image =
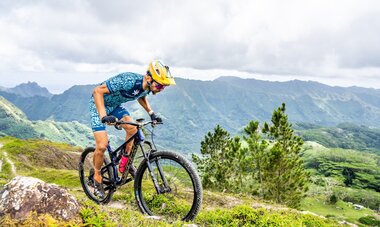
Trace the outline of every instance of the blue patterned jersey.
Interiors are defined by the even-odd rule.
[[[106,84],[106,85],[110,92],[110,94],[104,94],[104,103],[106,110],[107,114],[111,113],[116,107],[123,103],[134,100],[149,94],[149,90],[143,90],[143,81],[144,75],[129,72],[125,72],[117,75],[105,81],[100,84]],[[91,101],[94,102],[93,96]]]

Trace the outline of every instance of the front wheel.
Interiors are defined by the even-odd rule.
[[[147,161],[143,161],[138,168],[134,184],[136,201],[138,206],[143,213],[150,215],[160,216],[167,220],[176,220],[180,219],[186,221],[190,221],[195,218],[200,209],[202,200],[202,186],[198,175],[191,163],[182,156],[176,153],[168,151],[159,151],[151,154],[149,161],[151,172],[149,169]],[[158,187],[156,189],[152,175],[156,178]]]

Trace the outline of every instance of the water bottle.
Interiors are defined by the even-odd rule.
[[[128,162],[128,154],[123,154],[120,161],[119,168],[119,170],[122,174],[125,170],[125,167]]]

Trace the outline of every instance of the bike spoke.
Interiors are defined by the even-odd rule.
[[[81,156],[80,171],[80,175],[82,186],[87,196],[92,200],[98,203],[104,203],[108,202],[111,198],[113,192],[112,187],[112,175],[111,177],[112,171],[111,166],[106,164],[110,163],[106,160],[101,169],[101,173],[103,180],[102,179],[104,189],[106,196],[105,198],[99,198],[95,192],[94,181],[94,174],[93,157],[94,152],[93,151],[85,151],[85,154]]]
[[[145,170],[144,175],[141,179],[141,198],[146,212],[151,215],[157,215],[169,220],[177,220],[187,217],[193,206],[196,192],[192,178],[183,165],[177,161],[169,158],[161,157],[150,160],[150,164],[154,175],[157,181],[159,187],[158,194],[147,167]]]

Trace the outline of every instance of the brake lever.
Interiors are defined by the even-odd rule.
[[[152,121],[151,125],[153,126],[151,127],[154,127],[159,124],[163,124],[163,122],[158,122],[155,120],[156,121]]]

